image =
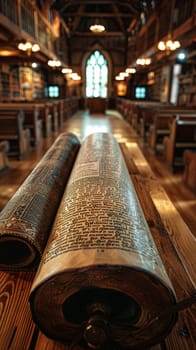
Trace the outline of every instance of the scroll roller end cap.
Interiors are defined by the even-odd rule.
[[[89,319],[84,331],[84,339],[90,349],[102,349],[109,339],[109,328],[107,320],[100,316],[95,315]]]

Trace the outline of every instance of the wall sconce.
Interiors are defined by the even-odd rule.
[[[48,66],[52,67],[53,68],[57,68],[61,66],[61,61],[59,60],[49,60],[48,62]]]
[[[38,64],[35,62],[32,63],[32,68],[35,69],[38,67]]]
[[[135,74],[136,73],[136,69],[131,67],[129,67],[124,71],[127,72],[129,74]]]
[[[81,80],[81,77],[77,74],[79,73],[70,73],[69,76],[71,79],[76,81]]]
[[[129,73],[125,72],[120,72],[115,78],[115,80],[117,80],[121,81],[126,79],[129,75]]]
[[[120,71],[119,76],[121,76],[125,78],[129,76],[129,73],[127,72],[121,72]]]
[[[18,44],[18,49],[22,51],[27,52],[27,55],[30,56],[32,52],[37,52],[41,49],[40,48],[38,44],[33,44],[30,42],[28,42],[24,43],[22,42]]]
[[[150,65],[151,63],[151,58],[138,58],[136,62],[136,64],[144,66],[146,65]]]
[[[64,74],[68,74],[72,73],[72,69],[70,68],[62,68],[61,72]]]
[[[130,68],[132,67],[128,68],[124,71],[126,72],[120,72],[115,78],[115,80],[119,80],[120,81],[124,80],[129,77],[130,74],[132,74],[136,73],[136,69],[134,68]]]
[[[115,80],[119,81],[123,81],[125,78],[122,76],[119,75],[115,77]]]

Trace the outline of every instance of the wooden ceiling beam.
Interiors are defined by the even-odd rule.
[[[117,21],[123,33],[124,31],[125,33],[125,27],[123,22],[119,11],[117,6],[115,5],[117,4],[112,4],[112,8],[114,12],[114,13],[116,16]]]
[[[108,17],[112,18],[112,17],[116,18],[117,14],[113,13],[113,12],[108,13],[98,12],[90,12],[92,13],[82,12],[82,10],[78,15],[78,10],[77,12],[66,12],[63,16],[64,18],[69,17],[75,17],[73,16],[79,15],[81,17],[90,17],[94,18],[99,17],[110,18]],[[122,18],[131,18],[136,17],[133,14],[129,13],[119,13],[119,16]]]
[[[117,36],[124,37],[124,33],[119,31],[117,32],[107,32],[107,31],[100,33],[84,32],[77,32],[77,31],[73,34],[76,36],[90,36],[99,37],[103,36],[108,37],[106,36],[110,37],[114,36],[113,37]]]
[[[79,6],[77,12],[75,14],[74,19],[72,23],[73,24],[72,28],[71,32],[72,30],[72,34],[74,33],[79,23],[81,17],[81,13],[84,9],[84,5],[83,4]]]
[[[119,4],[119,1],[115,0],[83,0],[82,4],[84,5],[93,4],[93,5],[98,4],[106,4],[104,5],[111,4]],[[62,6],[56,7],[60,13],[64,12],[69,6],[76,5],[80,5],[81,3],[81,1],[75,0],[69,0],[71,1],[67,1],[67,3]],[[123,6],[128,7],[134,14],[138,14],[138,9],[136,9],[133,5],[128,2],[121,2],[120,5]]]

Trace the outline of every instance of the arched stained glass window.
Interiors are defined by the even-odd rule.
[[[108,74],[108,67],[107,62],[105,58],[101,53],[100,51],[96,50],[90,56],[87,61],[86,66],[86,96],[89,97],[100,97],[104,98],[107,97]]]

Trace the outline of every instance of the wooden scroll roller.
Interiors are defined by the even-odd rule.
[[[77,153],[80,145],[78,138],[73,134],[62,133],[46,153],[38,164],[26,179],[6,205],[0,214],[0,268],[7,270],[31,270],[38,264],[48,238],[48,235],[56,213]]]
[[[158,318],[162,311],[176,305],[175,296],[169,280],[148,227],[118,144],[112,134],[98,133],[87,137],[81,147],[64,193],[53,225],[52,230],[33,284],[30,296],[30,302],[33,319],[40,329],[49,337],[74,346],[74,342],[78,342],[83,348],[96,349],[142,349],[166,336],[173,326],[176,320],[176,313],[170,313]]]

